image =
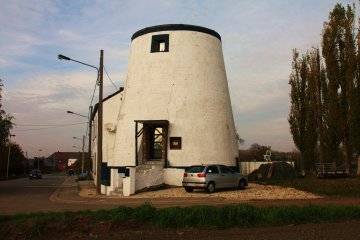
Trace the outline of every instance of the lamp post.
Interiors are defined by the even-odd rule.
[[[82,141],[82,162],[81,169],[81,173],[84,173],[84,149],[85,141],[85,137],[84,134],[82,139],[75,137],[72,138],[75,139]]]
[[[88,119],[88,131],[89,131],[88,135],[89,139],[88,146],[88,161],[91,166],[92,161],[91,156],[91,149],[92,143],[91,145],[92,137],[92,122],[91,118],[93,106],[89,106],[89,117],[82,114],[76,113],[72,111],[67,111],[68,114],[72,114],[80,116]]]
[[[100,64],[99,68],[70,58],[66,56],[60,54],[58,55],[58,59],[63,60],[72,61],[91,67],[96,69],[98,74],[97,76],[99,81],[99,93],[98,114],[98,132],[97,141],[98,139],[97,148],[97,156],[96,177],[96,188],[97,194],[101,195],[101,175],[102,153],[102,132],[103,108],[103,61],[104,55],[103,57],[104,51],[100,49]],[[91,122],[90,120],[89,118],[89,122]]]
[[[11,137],[15,137],[15,135],[9,134],[9,142],[8,157],[7,166],[6,179],[8,179],[9,166],[10,158],[10,154],[11,150],[10,152],[11,146]]]
[[[40,152],[43,150],[41,149],[37,150],[39,151],[38,164],[38,169],[40,169],[39,160],[40,162]]]
[[[54,153],[53,160],[53,172],[55,172],[56,168],[56,153]]]

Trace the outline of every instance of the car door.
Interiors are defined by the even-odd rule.
[[[223,185],[220,172],[218,168],[218,166],[214,165],[210,165],[212,166],[208,166],[206,170],[206,174],[207,182],[209,182],[213,181],[215,183],[215,187],[217,188],[221,188],[222,184]]]
[[[221,172],[222,186],[223,188],[227,188],[235,186],[234,185],[233,180],[234,176],[232,175],[234,175],[231,169],[223,165],[220,165],[219,167]]]

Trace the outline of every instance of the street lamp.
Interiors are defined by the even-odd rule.
[[[11,142],[11,137],[15,137],[15,135],[9,134],[9,142],[8,157],[7,166],[6,179],[8,179],[9,166],[10,156]]]
[[[88,147],[88,161],[91,165],[92,160],[91,159],[91,147],[92,127],[92,122],[90,118],[91,118],[92,110],[92,106],[90,106],[89,109],[89,117],[82,114],[77,113],[68,110],[67,113],[77,115],[88,119],[88,127],[89,135],[88,133],[89,138]],[[82,161],[82,174],[84,171],[84,161]],[[83,146],[85,145],[85,142],[84,141]],[[82,140],[85,141],[85,139]],[[81,140],[80,138],[79,140]]]
[[[40,152],[43,150],[41,149],[37,150],[39,151],[38,164],[38,169],[40,169],[39,160],[40,162]]]
[[[99,74],[99,68],[95,66],[79,61],[74,59],[72,59],[66,56],[59,54],[58,57],[59,60],[62,60],[73,61],[87,66],[97,69],[97,70]],[[102,49],[101,52],[103,51]]]
[[[70,111],[67,111],[67,113],[76,115],[84,117],[88,119],[89,119],[89,117],[81,114]]]
[[[97,141],[98,139],[97,148],[97,157],[96,178],[96,188],[97,194],[101,195],[101,175],[102,153],[102,138],[103,128],[102,124],[103,118],[103,65],[104,51],[100,49],[100,64],[99,68],[70,58],[66,56],[60,54],[58,55],[58,59],[62,60],[73,61],[96,69],[98,74],[97,75],[99,82],[99,92],[98,113],[98,132]]]
[[[72,138],[75,139],[82,141],[82,159],[81,172],[84,173],[84,149],[85,141],[85,137],[84,134],[82,139],[75,137]],[[73,147],[75,147],[74,145]]]

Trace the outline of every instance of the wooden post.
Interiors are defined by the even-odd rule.
[[[98,157],[97,160],[97,175],[96,173],[97,180],[96,191],[98,195],[101,195],[101,177],[102,157],[102,138],[103,130],[102,132],[103,126],[103,101],[103,57],[104,51],[100,49],[100,55],[99,82],[99,93],[98,114],[98,134],[97,139],[98,137],[97,150]]]
[[[135,122],[135,166],[139,165],[138,164],[138,122]]]

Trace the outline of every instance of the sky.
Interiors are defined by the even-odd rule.
[[[226,70],[235,123],[238,132],[245,142],[240,148],[247,149],[254,143],[269,146],[274,150],[291,151],[295,149],[289,130],[288,117],[290,104],[288,79],[291,72],[292,49],[297,48],[302,54],[309,49],[321,46],[321,35],[323,24],[336,3],[351,4],[357,1],[337,0],[202,0],[135,0],[65,0],[1,0],[0,15],[0,77],[4,82],[2,105],[5,111],[15,117],[15,127],[10,133],[16,135],[12,140],[19,144],[28,157],[47,156],[56,151],[80,151],[81,141],[72,137],[80,138],[87,133],[87,118],[65,113],[71,111],[87,116],[96,81],[96,70],[73,62],[57,60],[57,55],[62,54],[94,66],[99,66],[100,49],[104,49],[104,64],[108,76],[104,74],[104,97],[114,93],[125,81],[132,34],[143,28],[155,25],[180,23],[203,26],[217,31],[221,36]],[[99,101],[96,90],[92,105]]]

